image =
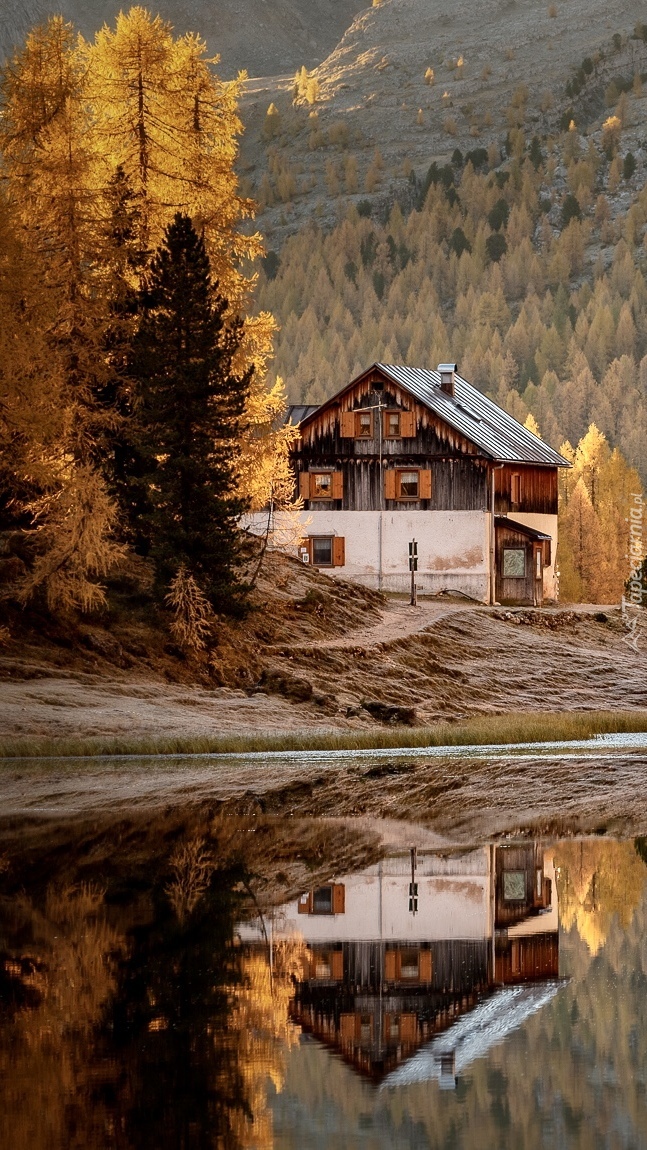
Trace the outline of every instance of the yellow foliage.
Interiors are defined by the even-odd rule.
[[[228,1024],[238,1039],[238,1064],[249,1109],[248,1115],[237,1112],[234,1116],[234,1133],[240,1146],[256,1150],[272,1150],[274,1144],[272,1114],[267,1102],[267,1084],[269,1079],[277,1093],[281,1092],[284,1082],[286,1053],[299,1042],[299,1029],[289,1018],[289,1005],[293,995],[293,979],[302,979],[307,951],[302,941],[272,942],[271,959],[266,949],[249,951],[241,959],[240,982],[232,988],[232,1004]]]
[[[647,873],[644,864],[638,856],[632,842],[594,841],[590,840],[560,844],[555,853],[554,860],[557,872],[557,882],[561,924],[564,930],[576,929],[592,955],[596,955],[606,942],[613,920],[616,916],[625,930],[631,921],[644,890]]]

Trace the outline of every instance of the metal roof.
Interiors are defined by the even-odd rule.
[[[523,463],[569,467],[569,462],[459,375],[454,376],[454,396],[441,391],[439,371],[378,363],[377,368],[407,390],[453,428],[479,447],[490,457],[500,462]]]
[[[473,1010],[459,1018],[451,1027],[420,1049],[413,1057],[386,1076],[380,1089],[442,1079],[443,1074],[443,1059],[453,1055],[453,1076],[458,1077],[475,1061],[486,1056],[493,1046],[501,1044],[513,1032],[526,1023],[528,1019],[548,1005],[568,980],[547,980],[528,985],[513,985],[498,990],[477,1005]]]
[[[307,418],[319,409],[319,405],[290,405],[287,410],[285,423],[297,425]]]
[[[553,538],[548,534],[540,531],[527,525],[516,521],[508,516],[502,515],[495,515],[495,527],[506,527],[514,530],[534,540],[539,541],[551,540]]]

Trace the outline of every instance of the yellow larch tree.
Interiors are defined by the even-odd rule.
[[[264,252],[260,234],[241,231],[240,224],[254,215],[254,204],[239,194],[234,166],[242,127],[237,106],[244,74],[234,81],[222,82],[213,70],[218,58],[209,59],[204,41],[193,34],[175,38],[170,25],[139,6],[119,15],[114,30],[104,27],[91,44],[83,42],[81,50],[87,66],[97,148],[98,180],[105,188],[116,169],[122,169],[138,203],[142,248],[149,250],[160,242],[164,229],[177,210],[189,215],[205,240],[215,280],[232,313],[246,315],[256,280],[250,263]],[[273,428],[285,404],[283,388],[278,382],[268,389],[265,379],[275,326],[269,311],[245,318],[242,341],[234,366],[238,372],[254,367],[245,422],[248,426],[241,461],[241,492],[254,507],[268,500],[275,470],[284,468],[288,435]]]
[[[102,600],[104,594],[96,579],[107,572],[121,552],[111,538],[116,512],[94,458],[102,423],[112,418],[95,399],[108,380],[110,371],[102,348],[107,324],[102,302],[97,255],[97,203],[89,174],[93,162],[86,110],[86,76],[76,50],[73,28],[57,16],[32,32],[4,72],[0,134],[5,192],[24,254],[35,274],[28,305],[44,356],[39,365],[41,402],[48,411],[30,449],[38,473],[34,498],[26,508],[33,517],[36,561],[18,593],[25,597],[42,587],[50,607],[92,607]],[[38,362],[26,347],[22,375],[31,379]],[[21,326],[20,317],[5,313],[5,320]]]

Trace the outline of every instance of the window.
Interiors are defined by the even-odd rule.
[[[345,887],[343,883],[331,883],[301,895],[298,902],[298,913],[310,915],[336,915],[345,913]],[[336,958],[336,952],[332,954],[331,967],[334,977],[341,977],[341,974],[336,974],[337,966],[344,959],[341,950]],[[323,956],[320,961],[325,962],[328,960]]]
[[[311,474],[311,491],[310,498],[332,499],[333,477],[333,472],[320,472]]]
[[[372,438],[373,432],[373,413],[369,410],[361,410],[355,413],[355,438]]]
[[[503,553],[503,578],[525,578],[526,573],[525,562],[526,557],[524,549],[510,548],[504,548]]]
[[[503,871],[503,897],[505,902],[524,902],[526,898],[526,879],[524,871]]]
[[[399,412],[387,412],[384,416],[384,434],[385,438],[399,438],[401,435],[401,421]]]
[[[370,409],[355,409],[340,412],[340,434],[342,438],[373,438],[373,411]]]
[[[385,496],[387,500],[404,501],[408,500],[431,499],[432,495],[432,473],[430,469],[387,469],[384,474]]]
[[[521,477],[519,473],[513,473],[511,477],[511,502],[513,505],[517,505],[521,503],[520,494],[520,485]]]
[[[541,549],[536,550],[536,576],[539,580],[542,576],[542,558]]]
[[[333,914],[333,887],[330,885],[314,890],[312,902],[312,914]]]
[[[399,489],[398,494],[398,498],[410,498],[417,499],[419,496],[419,472],[417,471],[402,471],[398,473],[398,477],[399,481],[398,486]]]
[[[410,950],[406,949],[401,952],[401,964],[400,975],[402,980],[418,980],[419,976],[419,952],[416,950]]]
[[[301,541],[299,545],[299,555],[302,561],[320,567],[342,567],[346,566],[345,551],[345,538],[340,536],[320,535],[313,535]]]
[[[312,536],[312,561],[314,566],[333,566],[333,536]]]
[[[329,469],[318,471],[302,471],[299,475],[299,494],[304,501],[319,500],[343,500],[344,494],[344,475],[342,471]]]

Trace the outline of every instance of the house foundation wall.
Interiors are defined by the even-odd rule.
[[[410,590],[409,542],[415,539],[418,546],[418,566],[416,584],[420,593],[433,594],[446,590],[459,592],[480,601],[487,602],[489,586],[489,514],[483,511],[319,511],[315,510],[302,513],[303,535],[342,536],[345,541],[345,565],[323,570],[333,577],[338,576],[370,588],[405,593]],[[267,527],[267,517],[262,515],[250,517],[246,523],[248,529],[259,533]]]

